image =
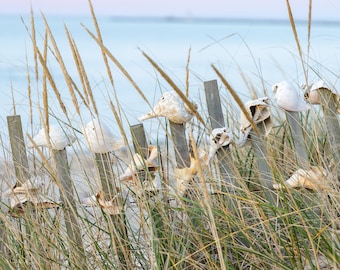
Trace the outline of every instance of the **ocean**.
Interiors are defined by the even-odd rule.
[[[172,90],[169,85],[144,57],[142,52],[148,54],[170,77],[185,92],[186,79],[186,68],[190,51],[189,72],[189,97],[199,104],[204,98],[203,82],[218,78],[211,65],[216,66],[245,102],[252,97],[249,87],[260,95],[271,95],[271,85],[286,79],[296,86],[306,83],[301,60],[289,21],[278,21],[179,18],[127,18],[97,17],[104,43],[130,75],[148,99],[151,105],[156,103],[162,92]],[[81,89],[75,64],[64,28],[68,28],[78,48],[88,75],[101,119],[109,125],[119,134],[110,105],[109,98],[117,106],[115,97],[117,97],[124,127],[138,123],[137,118],[150,109],[121,71],[110,61],[114,82],[114,88],[110,84],[100,49],[84,27],[95,33],[92,18],[88,16],[45,16],[69,73]],[[8,140],[6,115],[20,114],[22,118],[24,133],[37,131],[40,127],[40,113],[42,106],[42,78],[35,80],[33,52],[30,34],[26,29],[25,25],[30,29],[30,16],[2,15],[0,19],[0,101],[1,111],[0,120],[2,141]],[[308,48],[308,27],[307,22],[298,21],[296,25],[304,63],[307,70],[309,82],[323,79],[336,88],[339,84],[340,45],[340,22],[313,22],[311,27],[310,48]],[[81,116],[75,112],[66,84],[58,63],[50,50],[48,57],[48,66],[61,94],[75,128],[80,129],[83,123],[91,118],[91,112],[80,103]],[[49,87],[50,122],[54,123],[65,118],[51,88]],[[45,26],[40,14],[35,14],[35,24],[39,48],[43,52]],[[150,121],[145,124],[149,131],[160,129],[159,125]],[[28,75],[30,75],[31,100],[33,110],[30,116],[30,104],[28,96]],[[218,79],[221,95],[225,95],[227,91]],[[53,52],[52,42],[47,42]]]

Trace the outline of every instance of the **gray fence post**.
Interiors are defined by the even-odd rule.
[[[175,123],[169,120],[170,128],[174,146],[177,165],[178,168],[181,168],[190,167],[190,159],[188,146],[186,138],[185,129],[185,124],[181,124]]]
[[[289,123],[290,128],[294,144],[297,163],[301,168],[306,169],[307,169],[309,164],[308,159],[308,155],[304,141],[303,134],[302,124],[299,118],[299,112],[290,112],[286,111],[286,116]]]
[[[210,81],[204,82],[204,86],[207,106],[211,127],[211,129],[220,128],[225,127],[225,123],[222,110],[220,97],[218,89],[217,80],[212,80]],[[235,176],[233,172],[233,166],[231,158],[231,153],[229,145],[222,148],[218,149],[217,154],[216,152],[219,162],[219,167],[224,179],[227,183],[227,185],[232,187],[236,187],[236,181]]]
[[[8,116],[7,118],[9,134],[10,141],[14,166],[15,170],[16,178],[16,186],[20,187],[25,181],[29,179],[29,169],[27,157],[26,152],[25,142],[24,141],[22,128],[21,119],[20,115],[16,115],[12,116]]]
[[[59,184],[60,194],[60,200],[63,206],[64,217],[67,234],[69,238],[69,247],[71,259],[75,265],[79,265],[83,269],[87,269],[87,266],[85,252],[82,240],[81,229],[78,222],[77,215],[76,204],[74,198],[74,194],[72,180],[70,174],[68,162],[66,149],[60,150],[56,150],[52,149],[52,154],[55,160],[57,167],[56,175],[57,179],[56,179]]]
[[[168,245],[167,237],[164,237],[165,230],[163,220],[166,213],[163,211],[164,207],[159,203],[166,203],[164,200],[160,201],[155,198],[155,203],[150,204],[150,213],[152,223],[153,223],[151,227],[154,234],[153,247],[155,251],[155,256],[157,263],[157,269],[163,269],[167,266],[167,267],[171,267],[166,263],[169,256],[166,252]],[[134,146],[135,152],[140,153],[144,159],[148,159],[148,142],[147,142],[144,129],[143,124],[137,124],[130,127],[132,137]],[[148,173],[146,170],[146,174],[145,178],[147,178]],[[171,260],[167,263],[172,265]],[[144,178],[144,175],[141,176]]]
[[[272,174],[271,169],[267,161],[266,152],[266,148],[264,144],[263,139],[261,135],[256,134],[256,132],[252,130],[249,135],[250,137],[251,144],[255,154],[257,166],[259,171],[261,184],[264,190],[264,192],[268,200],[273,204],[275,204],[276,199],[276,195],[272,192],[273,184],[273,178]]]
[[[21,119],[20,115],[15,115],[11,116],[7,116],[7,122],[11,148],[12,154],[12,158],[14,166],[16,178],[16,186],[19,187],[27,180],[29,179],[29,169],[27,157],[26,152],[25,142],[24,142],[22,126]],[[7,254],[8,251],[6,247],[7,239],[6,235],[5,222],[1,217],[0,230],[0,236],[1,240],[0,247],[0,254]],[[1,216],[6,216],[3,212]]]
[[[130,245],[128,237],[125,215],[123,208],[123,198],[117,194],[117,189],[113,172],[112,167],[111,157],[109,152],[105,153],[95,153],[95,158],[97,166],[99,173],[101,184],[104,195],[105,200],[113,200],[113,204],[119,209],[121,209],[120,213],[110,215],[109,223],[109,227],[112,239],[113,244],[118,258],[117,264],[119,269],[131,269],[131,262]]]
[[[340,128],[338,114],[337,110],[339,105],[334,94],[329,90],[324,88],[320,88],[319,90],[321,101],[321,105],[323,113],[326,126],[329,139],[330,149],[332,149],[332,153],[335,165],[337,168],[337,172],[339,176],[340,172]]]

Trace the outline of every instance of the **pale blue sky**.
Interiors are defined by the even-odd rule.
[[[288,19],[287,15],[286,0],[193,0],[92,0],[97,15],[128,16],[174,16],[199,17],[247,18],[280,19]],[[89,14],[88,0],[0,0],[0,4],[1,8],[0,13],[12,13],[23,14],[29,12],[31,3],[35,12],[42,12],[45,14],[57,13],[68,14]],[[313,18],[323,20],[340,20],[340,0],[313,0]],[[295,19],[307,19],[309,0],[290,0]]]

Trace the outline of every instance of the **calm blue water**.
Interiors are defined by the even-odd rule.
[[[305,82],[301,63],[292,31],[289,22],[251,21],[139,20],[115,19],[100,16],[98,19],[104,42],[111,52],[131,75],[152,104],[159,98],[160,93],[171,89],[141,53],[141,49],[152,57],[184,91],[185,87],[186,65],[190,48],[190,94],[192,99],[204,99],[203,82],[218,78],[211,67],[212,63],[218,68],[244,101],[250,99],[249,84],[261,95],[266,90],[270,92],[270,85],[283,80],[289,80],[299,85]],[[22,115],[24,132],[37,129],[39,125],[39,107],[41,107],[42,78],[35,82],[33,54],[30,38],[19,16],[0,16],[0,85],[1,97],[0,102],[1,110],[0,121],[2,138],[6,138],[7,130],[6,116],[15,113]],[[114,91],[110,85],[99,47],[84,29],[83,24],[93,32],[94,28],[91,17],[46,17],[69,72],[80,88],[77,72],[66,36],[64,24],[68,27],[77,45],[87,72],[101,116],[110,125],[115,126],[114,118],[107,98],[114,100]],[[315,22],[312,24],[310,53],[307,58],[307,23],[297,23],[299,38],[308,70],[309,81],[318,80],[320,76],[332,85],[337,86],[340,67],[340,23],[321,23]],[[122,118],[125,125],[137,123],[137,118],[150,109],[115,65],[111,64],[115,85],[115,89],[122,111]],[[56,60],[49,52],[49,67],[60,91],[75,127],[79,128],[82,121],[86,121],[91,117],[88,109],[81,105],[81,118],[76,114],[73,108],[66,84]],[[35,19],[38,44],[43,51],[44,23],[37,15]],[[30,72],[33,104],[33,124],[29,124],[29,103],[27,95],[28,83],[26,78]],[[50,106],[56,116],[65,119],[59,108],[52,90],[50,90]],[[29,25],[29,16],[23,20]],[[225,94],[227,90],[221,90],[221,95]],[[14,111],[12,97],[16,105]],[[246,84],[241,76],[246,77]],[[51,122],[57,121],[51,117]]]

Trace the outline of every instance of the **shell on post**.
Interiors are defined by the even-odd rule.
[[[178,94],[174,91],[170,91],[163,94],[158,101],[154,107],[151,111],[141,116],[138,120],[143,121],[149,119],[160,117],[166,117],[171,121],[178,124],[182,124],[188,122],[193,118],[194,114],[183,101]],[[192,102],[192,105],[197,108],[196,104]]]

